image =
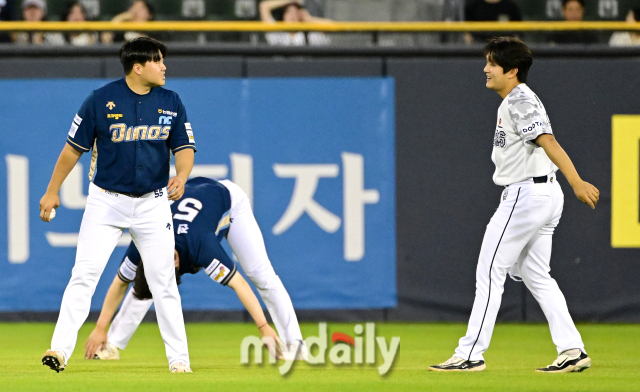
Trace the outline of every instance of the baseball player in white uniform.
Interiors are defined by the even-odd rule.
[[[497,37],[490,40],[484,51],[487,63],[484,69],[487,87],[497,92],[504,99],[499,108],[493,146],[492,159],[496,167],[493,179],[496,184],[505,187],[498,207],[487,227],[480,252],[476,276],[476,294],[466,334],[460,341],[453,357],[443,363],[428,368],[434,371],[481,371],[486,368],[483,353],[488,349],[499,308],[507,272],[516,280],[522,280],[539,303],[548,321],[553,341],[557,348],[558,357],[552,364],[535,371],[550,373],[580,372],[590,367],[591,359],[587,356],[581,337],[570,316],[565,299],[556,282],[549,274],[553,232],[561,217],[564,197],[555,173],[559,167],[580,201],[594,208],[599,198],[599,190],[581,179],[569,157],[554,138],[549,118],[541,101],[525,83],[528,71],[533,61],[529,48],[517,38]]]
[[[150,261],[146,264],[148,284],[155,298],[159,328],[165,344],[170,370],[174,372],[191,372],[180,297],[176,283],[173,258],[174,238],[169,200],[179,200],[184,192],[184,186],[193,166],[195,144],[184,106],[176,93],[162,88],[165,83],[165,46],[156,40],[140,37],[124,44],[119,53],[126,77],[93,91],[87,98],[74,118],[67,140],[54,169],[47,191],[40,201],[41,220],[50,222],[52,210],[60,205],[58,193],[62,183],[82,154],[93,149],[90,176],[92,180],[80,229],[75,263],[70,280],[64,294],[58,319],[49,350],[42,356],[43,364],[58,372],[64,370],[76,344],[78,330],[87,318],[95,288],[110,256],[124,230],[128,229],[143,258]],[[175,155],[176,176],[169,179],[170,153]]]

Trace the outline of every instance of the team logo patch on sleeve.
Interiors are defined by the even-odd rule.
[[[137,266],[126,256],[119,269],[118,274],[123,281],[128,281],[130,282],[134,280],[137,270]]]
[[[191,143],[195,143],[195,140],[193,134],[192,128],[190,123],[185,123],[186,132],[188,136],[190,144]]]
[[[69,136],[73,138],[75,135],[78,129],[78,128],[82,121],[82,118],[79,117],[78,114],[76,114],[72,123],[71,127],[69,131]]]
[[[229,274],[230,274],[231,270],[225,266],[216,259],[214,259],[212,263],[205,270],[212,280],[218,283],[222,283]]]

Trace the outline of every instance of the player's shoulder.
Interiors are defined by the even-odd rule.
[[[178,93],[172,90],[162,87],[155,87],[153,91],[164,100],[169,100],[178,102],[182,103],[180,97]]]
[[[508,111],[511,115],[516,117],[526,115],[539,110],[541,106],[541,102],[535,93],[525,84],[519,84],[510,92],[506,98]]]
[[[117,91],[118,92],[126,87],[128,88],[124,79],[125,78],[121,78],[108,83],[97,89],[92,91],[95,94],[105,94],[112,93]]]
[[[530,87],[523,83],[521,83],[515,87],[507,96],[507,101],[509,105],[517,105],[518,103],[525,102],[537,103],[538,100],[536,94],[532,91]]]
[[[89,99],[96,101],[102,101],[106,100],[109,102],[114,102],[125,94],[128,87],[125,82],[123,78],[108,83],[101,87],[92,91],[89,96],[88,100]]]

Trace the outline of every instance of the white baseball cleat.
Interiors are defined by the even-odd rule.
[[[44,366],[49,366],[51,370],[55,370],[58,373],[64,370],[66,366],[65,362],[65,358],[62,352],[57,350],[55,351],[51,350],[47,350],[42,357],[42,362]]]
[[[445,362],[438,365],[429,366],[428,370],[433,371],[444,371],[467,372],[471,372],[484,371],[486,367],[484,360],[478,360],[474,361],[466,360],[456,356],[454,356]]]
[[[184,362],[182,361],[178,361],[173,363],[170,367],[170,371],[173,373],[192,373],[192,371],[188,365]]]
[[[307,361],[309,354],[308,349],[305,343],[301,340],[297,340],[290,342],[286,345],[286,350],[282,354],[282,359],[289,361],[296,360],[302,360]]]
[[[561,353],[552,364],[544,368],[540,368],[536,369],[536,372],[551,373],[581,372],[591,367],[591,359],[579,349],[569,349],[571,350],[566,350]]]
[[[114,345],[108,342],[107,343],[104,349],[100,351],[96,352],[93,359],[100,360],[118,360],[120,359],[119,354],[119,348]]]

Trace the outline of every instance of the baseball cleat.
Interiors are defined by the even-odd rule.
[[[114,345],[108,342],[107,343],[104,349],[100,351],[96,352],[93,359],[100,360],[118,360],[120,359],[119,354],[119,348]]]
[[[540,368],[536,369],[536,372],[549,373],[558,373],[581,372],[591,367],[591,359],[579,349],[564,350],[552,364],[544,368]]]
[[[173,363],[170,367],[170,371],[173,373],[192,373],[192,371],[188,365],[184,362],[182,361],[178,361]]]
[[[305,344],[302,340],[296,340],[291,342],[286,345],[286,350],[282,354],[282,359],[290,361],[293,360],[300,360],[307,361],[309,355],[307,346]]]
[[[428,370],[433,371],[461,371],[472,372],[481,371],[485,370],[486,366],[484,360],[471,361],[458,357],[454,356],[445,362],[438,365],[429,366]]]
[[[46,350],[42,357],[42,362],[44,366],[49,366],[51,370],[55,370],[58,373],[64,370],[66,365],[64,360],[64,356],[61,351]]]

